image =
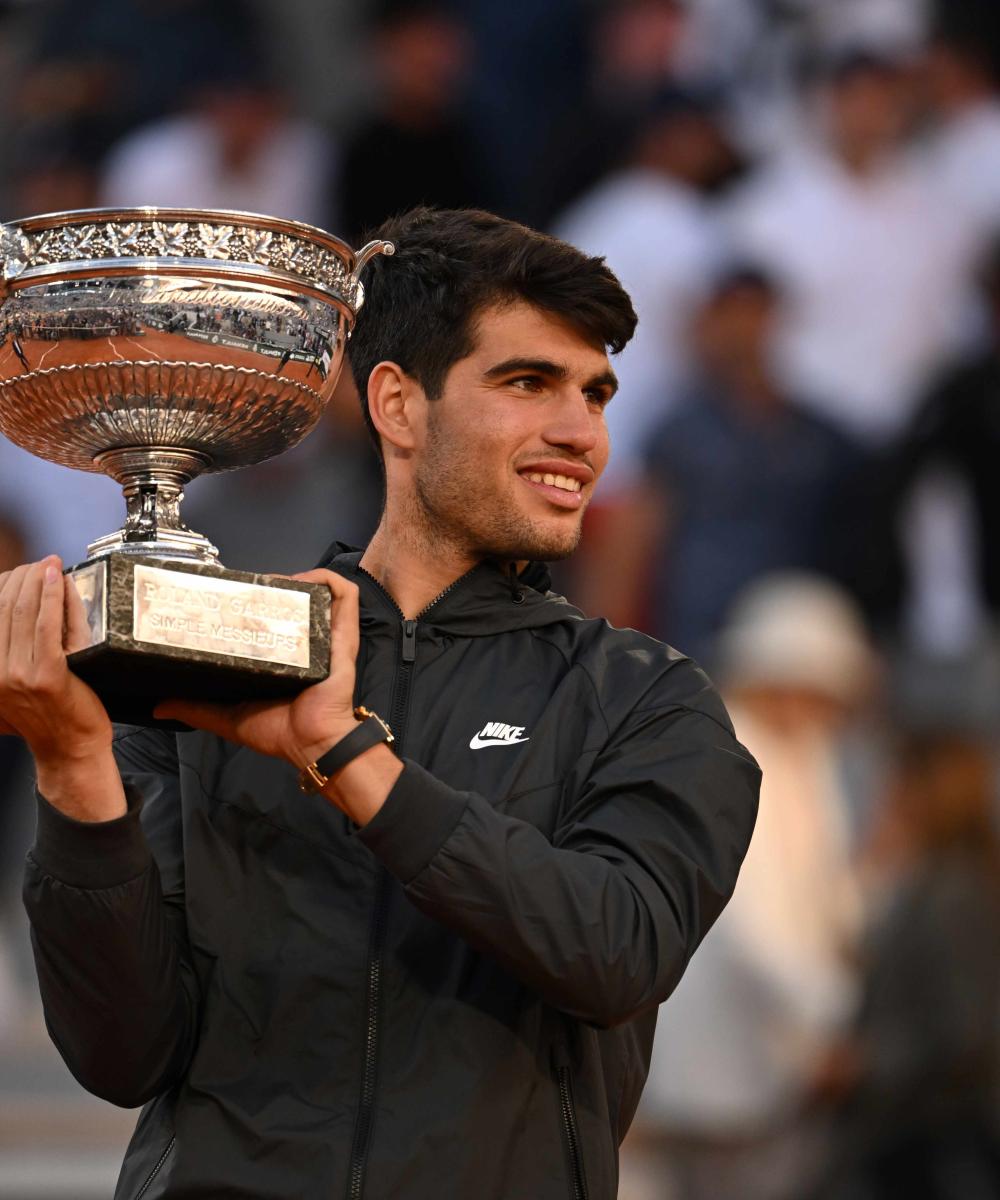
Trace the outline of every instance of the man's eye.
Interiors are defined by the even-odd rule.
[[[541,379],[536,376],[523,376],[517,377],[510,381],[511,385],[521,390],[532,391],[536,391],[541,389],[543,385]]]
[[[588,402],[594,404],[603,409],[607,405],[612,395],[603,389],[588,389],[585,393]]]

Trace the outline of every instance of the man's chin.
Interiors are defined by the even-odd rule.
[[[501,553],[494,552],[492,556],[511,561],[553,562],[562,560],[573,554],[579,544],[582,531],[578,526],[570,533],[562,531],[557,535],[547,536],[541,533],[534,537],[520,539]]]

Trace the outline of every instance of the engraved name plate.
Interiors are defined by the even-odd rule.
[[[133,636],[135,640],[157,645],[178,647],[300,667],[309,667],[310,602],[308,593],[136,564],[134,574]]]

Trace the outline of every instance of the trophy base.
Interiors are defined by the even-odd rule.
[[[153,718],[152,709],[167,698],[227,702],[277,698],[292,695],[328,676],[330,648],[330,591],[323,585],[246,572],[229,571],[213,565],[112,553],[69,569],[66,573],[82,599],[91,643],[68,654],[69,667],[98,693],[114,722],[181,729],[187,726]]]

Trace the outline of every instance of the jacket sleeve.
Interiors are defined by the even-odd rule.
[[[97,823],[80,822],[63,815],[39,795],[36,841],[27,858],[24,895],[47,1026],[55,1044],[77,1080],[92,1093],[124,1107],[138,1106],[170,1086],[183,1074],[193,1050],[197,1026],[198,989],[187,946],[176,751],[174,736],[129,728],[116,735],[115,749],[130,809],[119,819]]]
[[[552,1006],[599,1027],[612,1027],[665,1000],[678,982],[691,955],[731,895],[756,817],[760,773],[753,759],[736,740],[720,701],[715,697],[715,713],[673,704],[632,711],[600,752],[551,839],[530,824],[501,812],[482,796],[453,789],[409,761],[380,812],[358,834],[402,884],[413,904],[501,963]]]

